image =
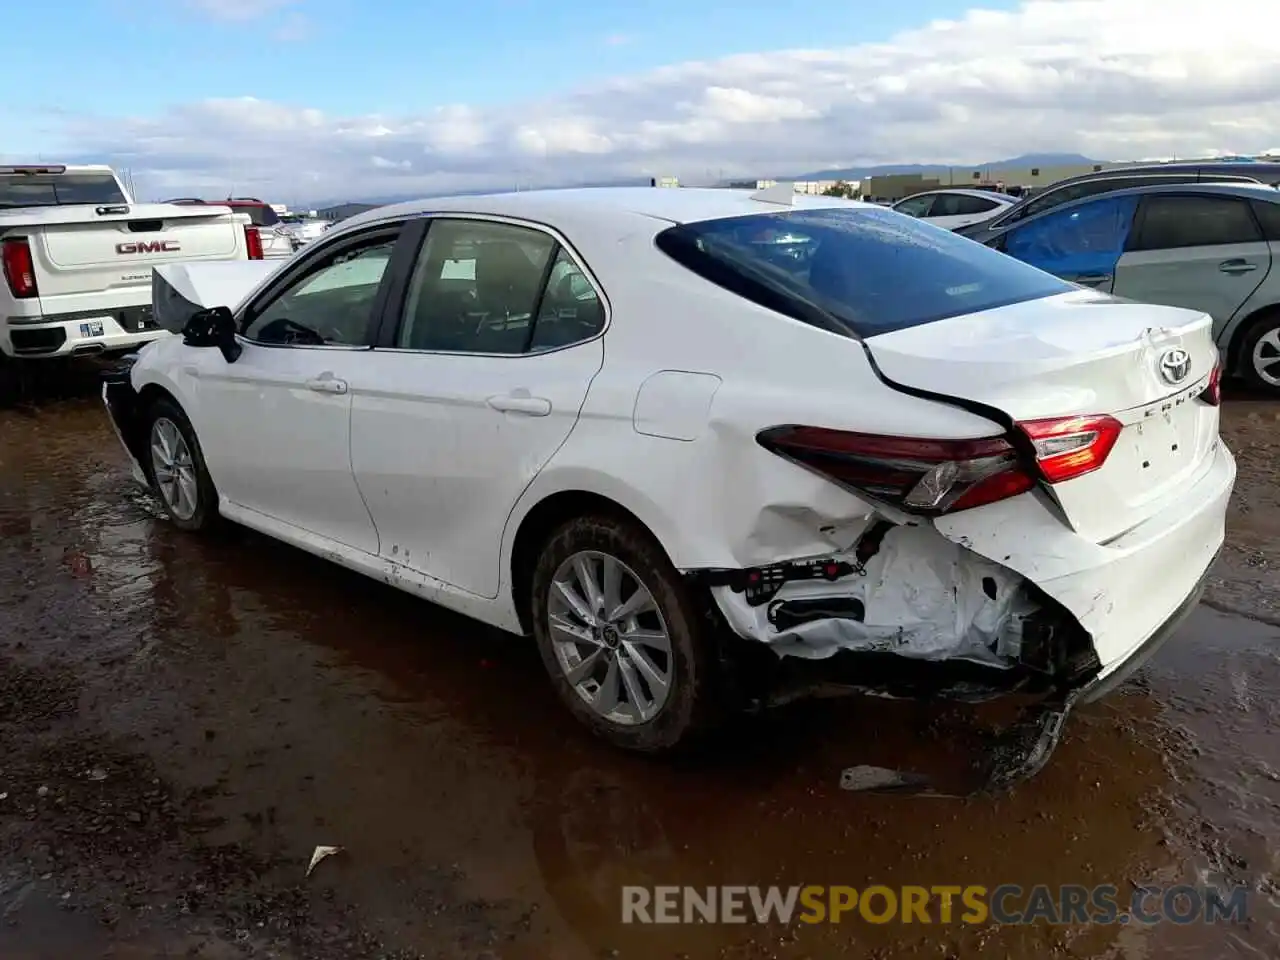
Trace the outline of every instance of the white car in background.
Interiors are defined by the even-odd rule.
[[[315,218],[290,215],[286,214],[282,219],[279,230],[291,238],[295,250],[321,237],[335,222]]]
[[[892,205],[892,209],[900,213],[926,220],[935,225],[953,230],[985,221],[1009,209],[1017,202],[1016,198],[1001,193],[972,189],[941,189],[921,193],[908,197]]]
[[[774,190],[589,189],[450,198],[388,206],[347,220],[280,267],[161,269],[159,277],[189,294],[156,302],[159,321],[185,333],[150,345],[103,386],[107,408],[136,469],[178,528],[204,532],[222,519],[242,524],[509,632],[533,635],[560,698],[584,724],[621,747],[650,752],[676,747],[720,717],[732,691],[767,689],[795,668],[840,676],[864,691],[973,697],[1023,690],[1099,697],[1140,664],[1193,606],[1221,542],[1236,463],[1218,435],[1220,365],[1204,313],[1124,302],[1065,282],[998,252],[869,204],[797,195],[788,184]]]

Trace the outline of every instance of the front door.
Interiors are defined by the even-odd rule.
[[[1069,281],[1106,292],[1112,292],[1117,265],[1126,247],[1138,202],[1134,196],[1105,196],[1098,199],[1073,205],[1032,218],[1011,229],[999,239],[998,248],[1008,254]]]
[[[1143,202],[1132,244],[1117,264],[1115,294],[1139,301],[1195,309],[1209,314],[1215,321],[1215,330],[1220,330],[1259,287],[1271,268],[1271,250],[1248,204],[1244,199],[1218,194],[1188,194],[1148,196]]]
[[[397,321],[384,335],[384,345],[361,357],[352,381],[352,462],[360,489],[382,537],[382,556],[480,597],[496,597],[499,591],[501,542],[505,524],[518,498],[573,430],[589,387],[603,360],[604,303],[581,263],[557,238],[540,228],[496,220],[443,218],[431,220],[404,294],[387,302]]]
[[[376,556],[379,537],[352,474],[350,456],[351,395],[348,382],[356,360],[369,352],[379,291],[399,230],[397,226],[321,248],[246,308],[241,319],[243,353],[234,363],[227,363],[217,351],[199,350],[198,386],[202,422],[197,427],[214,480],[225,499],[275,520]]]

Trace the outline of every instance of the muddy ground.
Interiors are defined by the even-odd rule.
[[[246,531],[210,544],[179,534],[133,485],[90,383],[75,382],[0,415],[0,956],[5,960],[116,958],[499,958],[1159,957],[1275,957],[1280,937],[1275,875],[1280,857],[1280,743],[1272,732],[1280,707],[1280,456],[1280,404],[1236,396],[1224,409],[1225,432],[1242,468],[1228,540],[1206,602],[1142,675],[1109,700],[1072,715],[1064,743],[1040,777],[994,799],[905,798],[841,792],[840,769],[862,763],[944,772],[968,767],[995,718],[973,709],[850,699],[801,704],[741,724],[693,763],[665,764],[622,756],[586,738],[554,701],[533,649]],[[621,884],[1115,884],[1182,882],[1248,885],[1250,918],[1244,925],[1060,927],[878,925],[625,927],[619,922]],[[346,849],[304,875],[316,845]]]

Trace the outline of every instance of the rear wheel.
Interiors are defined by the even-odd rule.
[[[1280,394],[1280,309],[1257,318],[1242,334],[1240,356],[1240,372],[1249,385],[1254,388]]]
[[[546,543],[533,573],[531,605],[535,635],[543,661],[560,697],[579,720],[603,738],[626,749],[654,753],[672,750],[711,725],[715,713],[713,672],[716,668],[708,624],[694,596],[655,540],[635,523],[620,517],[601,515],[578,518],[560,527]]]
[[[208,473],[199,443],[194,430],[185,414],[177,404],[166,398],[159,398],[149,408],[146,420],[146,440],[144,468],[165,511],[176,526],[187,531],[203,531],[215,527],[219,521],[217,491]]]

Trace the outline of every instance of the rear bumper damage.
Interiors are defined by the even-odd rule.
[[[873,516],[847,550],[745,570],[696,572],[691,575],[707,586],[728,628],[750,648],[769,652],[757,687],[759,703],[774,704],[830,689],[900,697],[984,700],[1015,692],[1043,695],[1030,720],[1019,727],[1016,746],[1002,750],[989,784],[996,787],[1036,773],[1046,762],[1074,705],[1100,699],[1130,678],[1166,641],[1200,599],[1211,566],[1225,539],[1225,515],[1235,476],[1235,461],[1221,441],[1181,494],[1131,530],[1102,545],[1077,534],[1035,492],[933,521]]]

